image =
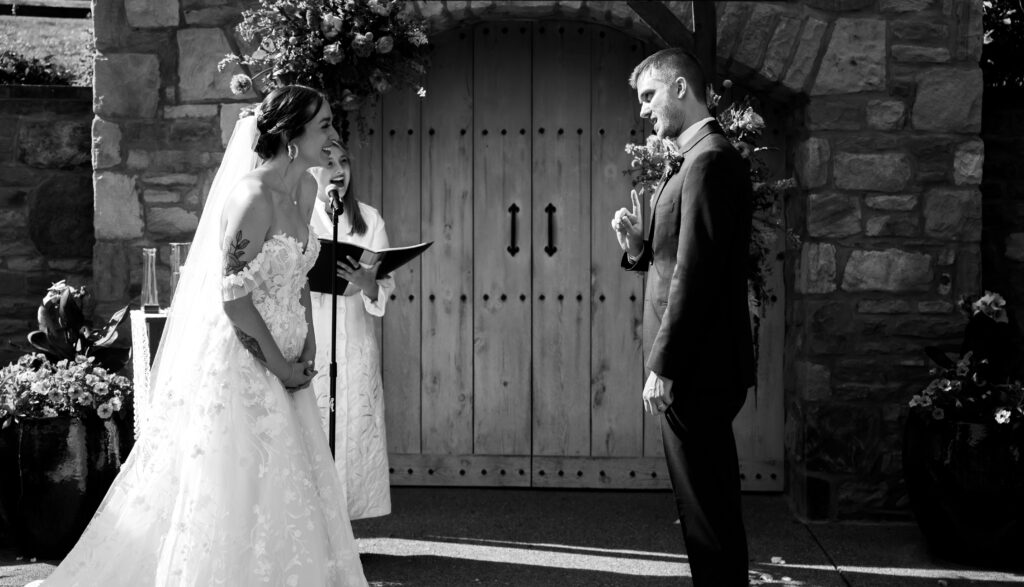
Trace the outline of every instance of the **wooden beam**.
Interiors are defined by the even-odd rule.
[[[706,82],[712,86],[716,87],[716,68],[717,20],[714,2],[702,1],[695,1],[691,3],[693,16],[695,45],[694,52],[705,70]]]
[[[667,46],[680,47],[693,51],[696,47],[694,34],[677,18],[673,12],[660,1],[642,0],[631,0],[626,3],[647,26],[651,28],[664,42]]]

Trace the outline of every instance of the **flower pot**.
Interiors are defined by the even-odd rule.
[[[962,563],[995,566],[1021,565],[1020,553],[1024,550],[1024,487],[1024,431],[1006,425],[935,419],[912,411],[905,428],[903,466],[911,507],[930,549],[939,557]]]
[[[16,547],[25,555],[52,558],[63,557],[76,542],[104,497],[122,462],[119,435],[115,422],[97,418],[85,420],[72,417],[57,417],[42,419],[23,419],[5,431],[6,454],[2,458],[2,475],[0,479],[0,498],[10,526],[10,536]]]

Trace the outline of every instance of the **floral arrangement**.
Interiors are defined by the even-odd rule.
[[[122,308],[112,316],[108,322],[97,329],[91,326],[96,303],[85,287],[73,287],[62,280],[50,286],[45,294],[37,312],[39,328],[28,335],[29,342],[36,351],[41,352],[51,361],[74,360],[81,356],[93,359],[106,370],[116,372],[123,368],[129,358],[131,346],[124,319],[127,315],[128,305]]]
[[[231,63],[237,63],[250,73],[233,75],[230,86],[234,94],[242,94],[252,89],[265,94],[281,85],[299,83],[325,90],[341,111],[356,111],[365,103],[372,103],[393,87],[415,87],[419,96],[426,96],[422,81],[427,70],[429,45],[424,22],[406,13],[404,0],[260,0],[258,7],[242,12],[243,21],[237,26],[242,39],[256,48],[252,52],[227,56],[218,64],[221,69]]]
[[[976,299],[963,297],[959,307],[969,318],[960,358],[954,361],[936,347],[926,347],[926,352],[938,366],[930,371],[934,377],[920,394],[915,394],[909,402],[910,409],[936,420],[954,417],[959,420],[978,422],[995,422],[1002,425],[1019,424],[1024,420],[1024,389],[1019,381],[1012,381],[1011,371],[1013,363],[1010,327],[1003,298],[998,293],[988,292]]]
[[[62,416],[86,417],[95,415],[102,419],[108,419],[122,410],[126,399],[132,392],[131,382],[125,377],[115,374],[96,364],[95,358],[81,355],[72,360],[63,359],[53,363],[40,353],[32,353],[23,356],[17,361],[0,370],[0,421],[4,428],[23,419],[52,418]]]
[[[748,96],[741,101],[732,103],[716,117],[726,136],[749,163],[754,200],[754,215],[750,249],[748,281],[750,293],[750,305],[758,311],[753,313],[755,342],[763,310],[772,299],[772,293],[766,282],[766,276],[771,270],[771,253],[780,235],[785,234],[790,241],[798,241],[798,237],[784,228],[782,203],[785,192],[797,185],[792,178],[773,179],[767,164],[759,155],[769,148],[757,146],[757,141],[765,127],[765,121],[757,111],[756,102]],[[682,159],[676,152],[676,145],[670,140],[662,139],[652,135],[648,137],[644,145],[627,144],[625,149],[632,162],[627,172],[634,188],[642,188],[646,194],[652,194],[659,184],[677,171]],[[713,113],[717,110],[722,96],[708,88],[708,106]],[[732,85],[731,81],[727,80],[722,85],[727,91]]]

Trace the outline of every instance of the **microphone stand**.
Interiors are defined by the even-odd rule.
[[[329,443],[332,456],[336,459],[335,451],[336,437],[336,418],[337,352],[337,341],[336,337],[337,325],[337,250],[338,228],[340,202],[336,192],[331,194],[332,215],[332,259],[331,266],[336,275],[332,275],[331,286],[331,355],[329,369]]]

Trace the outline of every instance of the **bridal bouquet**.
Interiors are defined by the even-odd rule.
[[[300,83],[324,90],[330,95],[335,106],[344,111],[356,111],[365,103],[371,103],[394,87],[413,87],[421,97],[426,96],[422,83],[427,69],[429,45],[424,22],[404,12],[405,0],[259,0],[259,6],[242,12],[243,20],[238,26],[242,39],[256,47],[252,52],[226,56],[220,63],[221,69],[230,63],[237,63],[250,73],[235,75],[231,81],[232,92],[241,94],[253,89],[264,94],[282,85]]]

